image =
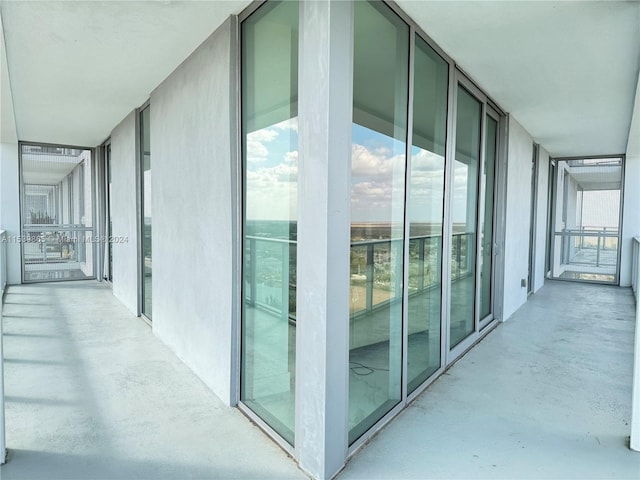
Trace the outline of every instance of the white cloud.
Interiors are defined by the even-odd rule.
[[[279,130],[291,130],[297,133],[298,131],[298,121],[297,116],[293,118],[289,119],[274,125],[273,124],[273,128],[275,128]]]
[[[264,129],[261,129],[247,134],[247,138],[249,141],[262,142],[269,142],[273,140],[278,136],[278,132],[277,132],[268,128]]]
[[[271,142],[278,136],[278,132],[267,128],[248,133],[247,136],[247,163],[260,163],[266,161],[269,155],[269,151],[265,144]]]
[[[251,171],[247,171],[247,219],[288,220],[297,216],[297,175],[298,171],[296,163],[281,163],[272,167],[261,168]]]
[[[286,152],[284,156],[284,161],[288,163],[293,163],[297,162],[298,158],[298,150],[294,151]]]

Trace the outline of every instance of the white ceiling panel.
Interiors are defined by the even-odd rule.
[[[238,14],[249,1],[31,1],[1,0],[0,4],[19,140],[86,146],[95,146],[107,137],[112,128],[132,110],[145,102],[152,90],[166,77],[231,14]]]
[[[421,1],[399,0],[398,5],[412,17],[433,40],[504,109],[513,115],[552,156],[616,154],[625,152],[640,62],[640,3],[636,1]]]
[[[400,0],[396,3],[422,27],[501,107],[513,115],[553,156],[616,154],[625,152],[640,61],[640,3],[636,1],[421,1]],[[98,145],[131,110],[143,103],[154,88],[166,77],[231,14],[239,14],[250,1],[34,1],[0,0],[17,130],[19,140],[86,146]],[[1,83],[5,99],[6,82]]]

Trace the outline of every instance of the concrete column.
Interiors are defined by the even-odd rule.
[[[302,468],[316,478],[330,478],[343,467],[348,450],[348,358],[350,231],[350,163],[352,116],[353,2],[312,1],[301,2],[300,20],[299,77],[299,160],[297,288],[296,455]]]

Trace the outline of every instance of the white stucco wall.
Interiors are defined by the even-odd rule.
[[[133,313],[138,314],[138,266],[137,243],[138,233],[137,229],[136,158],[136,114],[132,112],[112,131],[111,136],[112,206],[113,231],[112,235],[116,237],[128,236],[128,242],[113,243],[112,249],[113,261],[113,293]]]
[[[632,237],[640,235],[640,77],[637,86],[632,119],[626,152],[624,203],[620,273],[620,286],[631,286]]]
[[[18,156],[18,139],[8,69],[3,27],[0,20],[0,230],[6,230],[8,236],[16,237],[20,234]],[[7,244],[7,284],[19,284],[21,280],[21,269],[20,246],[16,241]]]
[[[233,350],[232,321],[235,288],[233,245],[234,199],[237,194],[233,186],[231,139],[236,137],[232,134],[231,103],[234,96],[231,89],[231,21],[228,20],[152,93],[150,102],[153,228],[153,331],[227,404],[231,403],[232,354]]]
[[[6,230],[7,236],[17,238],[20,234],[19,194],[18,143],[0,143],[0,229]],[[7,283],[12,285],[21,283],[21,252],[19,243],[15,241],[9,241],[7,245]]]
[[[536,203],[536,227],[535,246],[534,269],[534,293],[540,289],[544,284],[546,270],[546,248],[548,224],[547,225],[548,203],[549,169],[549,154],[544,148],[540,147],[538,159],[537,192]]]
[[[527,299],[527,286],[521,287],[521,279],[526,279],[528,275],[531,187],[531,168],[533,140],[529,133],[510,115],[509,119],[508,158],[506,216],[504,289],[503,318],[508,319]]]

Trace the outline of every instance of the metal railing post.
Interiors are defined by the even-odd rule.
[[[394,299],[402,298],[402,284],[403,276],[397,274],[398,271],[402,272],[402,267],[404,258],[403,253],[403,241],[395,241],[391,240],[390,243],[390,252],[395,248],[395,258],[396,262],[395,269],[394,295]]]
[[[249,270],[250,288],[250,294],[247,299],[251,305],[255,305],[257,297],[256,286],[256,273],[255,269],[257,252],[256,251],[256,241],[253,237],[249,240],[250,256]]]
[[[371,312],[373,308],[373,299],[374,267],[374,244],[372,243],[367,244],[366,265],[366,282],[365,301],[366,299],[365,308],[365,312]]]
[[[419,268],[418,277],[418,290],[419,292],[423,291],[425,287],[425,283],[424,279],[425,275],[425,238],[418,238],[418,264]]]
[[[596,267],[599,267],[600,261],[600,256],[601,240],[601,236],[600,232],[598,232],[597,239],[597,250],[596,263]]]
[[[460,260],[461,254],[461,235],[457,234],[459,235],[456,235],[456,278],[459,278],[461,274],[461,264]]]
[[[281,306],[280,304],[282,318],[288,321],[289,315],[289,264],[290,258],[289,247],[289,243],[281,243],[281,251],[282,259],[281,263],[282,267],[281,280],[282,283],[281,288]]]

